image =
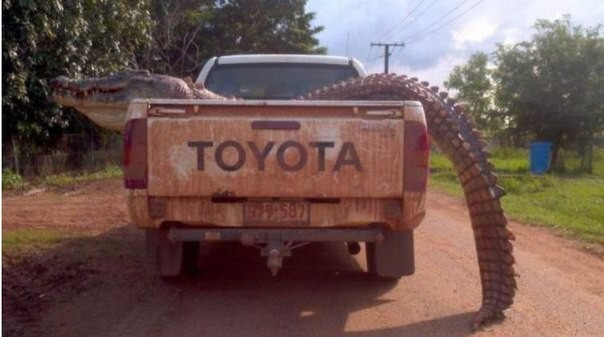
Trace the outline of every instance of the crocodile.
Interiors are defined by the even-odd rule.
[[[298,98],[305,100],[411,100],[418,101],[424,106],[430,137],[453,164],[464,192],[473,230],[482,289],[482,302],[472,321],[473,327],[477,328],[488,322],[498,321],[504,318],[504,311],[512,305],[517,286],[512,243],[514,235],[507,227],[508,222],[500,201],[505,192],[498,184],[493,166],[489,161],[483,134],[478,130],[463,106],[436,87],[410,76],[389,74],[376,74],[361,78],[356,78],[320,89]],[[94,119],[94,114],[115,113],[113,129],[122,129],[128,103],[131,99],[143,97],[182,99],[228,99],[177,78],[140,72],[124,72],[102,78],[95,78],[79,81],[61,77],[51,81],[55,100],[63,105],[73,107]]]
[[[53,99],[61,105],[74,108],[88,117],[101,127],[121,132],[125,127],[127,107],[131,99],[136,98],[202,99],[224,100],[225,98],[206,89],[202,85],[196,84],[177,78],[165,75],[153,74],[146,70],[127,70],[103,77],[77,80],[62,76],[52,79],[49,84],[53,91]]]

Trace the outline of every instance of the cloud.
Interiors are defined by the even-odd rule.
[[[466,45],[470,44],[483,42],[494,34],[497,28],[497,23],[485,17],[479,17],[463,24],[452,32],[452,34],[456,49],[464,49]]]
[[[370,43],[379,40],[390,27],[390,23],[394,17],[392,13],[404,13],[408,9],[408,1],[402,0],[383,0],[379,1],[359,0],[337,1],[320,1],[312,0],[307,3],[307,11],[316,12],[316,18],[313,24],[325,26],[325,30],[318,35],[322,45],[328,47],[330,54],[339,55],[348,55],[363,59],[367,59],[373,57],[370,52]]]
[[[478,51],[489,53],[493,52],[497,43],[515,43],[529,39],[534,32],[531,28],[537,19],[559,19],[565,14],[570,14],[573,23],[591,27],[601,23],[604,17],[604,0],[530,0],[483,1],[468,13],[445,25],[450,20],[478,2],[479,0],[466,1],[457,11],[450,12],[463,1],[436,1],[432,7],[424,11],[433,1],[409,0],[340,0],[336,1],[308,0],[307,10],[318,13],[313,24],[325,26],[325,30],[318,35],[321,45],[326,46],[330,54],[351,56],[361,60],[371,72],[383,72],[383,48],[370,47],[370,42],[400,42],[411,36],[417,36],[408,40],[404,48],[393,48],[390,63],[391,72],[409,73],[439,84],[446,79],[454,66],[465,63],[470,55]],[[412,16],[407,15],[418,5],[418,9]],[[389,35],[383,35],[393,27]],[[451,13],[439,21],[446,13]]]
[[[443,87],[443,83],[446,79],[454,66],[465,62],[466,58],[463,56],[448,55],[439,59],[429,67],[424,67],[418,68],[414,66],[402,63],[397,64],[391,69],[391,73],[404,74],[412,77],[416,77],[423,81],[427,81],[436,86]],[[380,72],[384,69],[378,67],[371,72]]]

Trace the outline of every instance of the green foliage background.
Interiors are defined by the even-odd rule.
[[[311,23],[315,14],[305,12],[306,0],[227,0],[213,1],[203,0],[201,1],[152,1],[151,12],[155,22],[152,36],[153,40],[152,47],[139,62],[143,67],[159,73],[182,77],[197,75],[206,59],[213,56],[243,53],[325,53],[326,49],[318,46],[318,40],[313,36],[324,29],[321,27],[313,27]]]
[[[491,132],[497,132],[503,125],[501,118],[494,109],[493,103],[494,85],[491,74],[492,72],[488,67],[488,54],[479,52],[472,55],[466,64],[455,66],[448,79],[444,84],[447,89],[457,89],[458,93],[456,98],[470,106],[473,119],[481,130],[487,130]]]
[[[104,132],[79,114],[60,107],[52,101],[48,80],[60,75],[78,78],[103,75],[126,68],[144,68],[152,71],[182,77],[196,77],[205,60],[216,55],[238,53],[324,53],[326,49],[318,47],[318,40],[313,36],[323,28],[312,26],[313,13],[305,13],[305,0],[166,0],[2,0],[2,57],[3,77],[2,110],[3,134],[2,141],[4,153],[11,153],[15,142],[22,154],[52,151],[63,133],[87,132],[98,135]]]
[[[125,0],[109,1],[94,0],[82,1],[46,1],[4,0],[2,6],[2,28],[3,42],[2,51],[3,73],[2,79],[3,91],[2,97],[3,147],[17,140],[22,151],[49,147],[64,130],[83,128],[94,128],[81,116],[65,111],[51,101],[51,91],[48,85],[48,80],[61,74],[75,77],[99,75],[123,68],[136,67],[135,53],[149,44],[151,23],[148,5],[143,1],[129,1]]]
[[[488,65],[489,55],[482,53],[473,54],[467,64],[455,67],[445,85],[458,91],[458,98],[469,106],[474,118],[479,126],[491,131],[491,136],[511,139],[508,143],[519,145],[532,140],[549,141],[554,144],[552,165],[556,165],[559,150],[564,147],[574,147],[583,157],[587,171],[591,170],[591,150],[596,138],[604,137],[604,39],[601,35],[601,26],[584,28],[573,24],[567,15],[564,19],[552,21],[538,20],[534,26],[535,33],[530,40],[512,45],[499,45],[491,57],[492,64]]]

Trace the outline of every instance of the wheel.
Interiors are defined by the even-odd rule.
[[[199,242],[191,242],[173,241],[168,238],[169,228],[162,228],[160,229],[146,229],[146,238],[147,254],[150,261],[153,265],[158,275],[162,277],[174,277],[185,274],[191,274],[195,272],[197,265],[197,260],[199,249]]]
[[[394,231],[387,229],[383,232],[384,238],[381,242],[366,242],[366,254],[368,269],[369,273],[383,279],[397,280],[403,276],[413,275],[414,271],[414,248],[413,231]]]

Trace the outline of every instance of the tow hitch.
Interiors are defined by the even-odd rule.
[[[283,258],[291,256],[292,250],[314,242],[346,242],[352,255],[359,252],[358,242],[378,242],[383,240],[382,228],[376,227],[353,229],[275,229],[217,228],[199,229],[171,228],[169,236],[172,241],[194,241],[209,242],[238,241],[247,246],[253,246],[261,250],[261,256],[267,257],[267,266],[274,277],[283,265]]]
[[[279,239],[269,239],[269,241],[265,247],[261,251],[261,256],[267,256],[267,266],[270,270],[273,276],[276,276],[277,272],[282,266],[283,258],[291,256],[291,242],[284,244],[284,242]]]

